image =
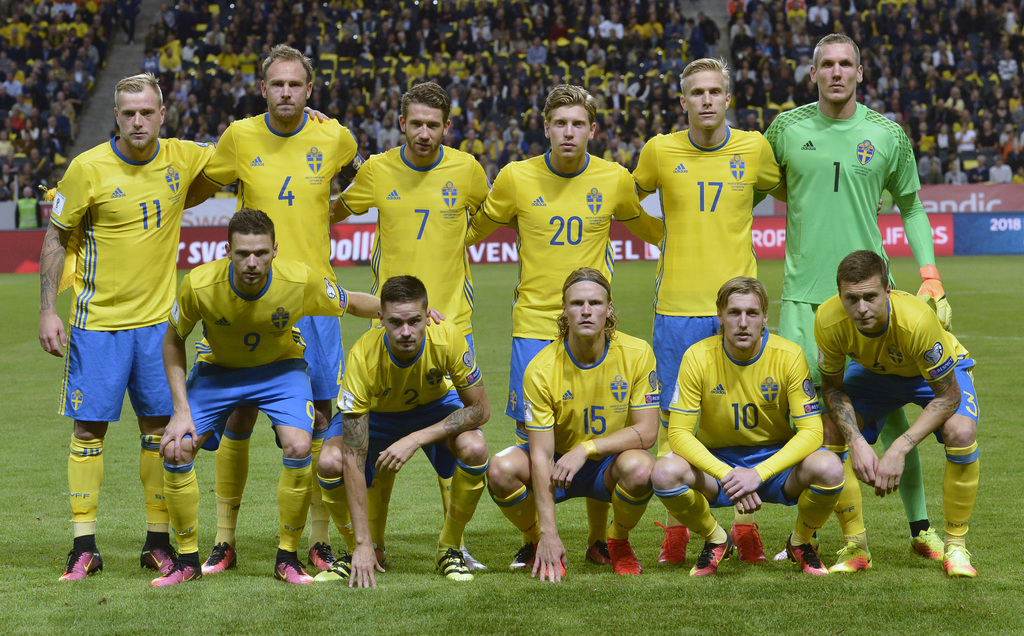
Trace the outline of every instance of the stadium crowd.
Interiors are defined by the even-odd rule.
[[[329,2],[193,3],[164,4],[146,29],[141,69],[159,75],[168,107],[163,136],[214,142],[231,121],[263,111],[257,66],[275,43],[290,43],[318,64],[310,106],[340,120],[355,133],[364,158],[399,144],[398,104],[402,91],[418,80],[433,79],[450,91],[453,125],[445,143],[476,154],[491,180],[505,163],[543,153],[547,146],[540,111],[550,87],[565,82],[586,86],[599,101],[599,127],[589,151],[632,169],[647,138],[687,127],[678,94],[678,76],[687,61],[708,55],[729,57],[733,71],[734,127],[764,131],[777,113],[818,98],[808,72],[813,44],[826,32],[846,33],[862,44],[864,75],[858,100],[902,125],[914,145],[922,183],[1024,182],[1023,2],[943,0],[884,1],[864,0],[730,0],[728,23],[718,24],[686,2],[602,0],[555,3],[443,1],[432,3],[366,1],[358,5],[337,0]],[[55,182],[76,131],[76,118],[120,20],[127,36],[134,38],[136,2],[21,2],[4,3],[0,33],[0,201],[17,197],[19,186]]]

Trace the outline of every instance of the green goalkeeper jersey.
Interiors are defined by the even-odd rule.
[[[840,261],[853,250],[868,249],[885,257],[877,217],[878,202],[884,188],[896,198],[913,194],[921,188],[910,140],[899,125],[859,103],[851,119],[841,120],[826,117],[815,102],[778,115],[765,134],[786,177],[788,195],[783,300],[820,304],[836,293],[835,273]]]

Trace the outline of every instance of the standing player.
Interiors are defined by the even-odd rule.
[[[563,309],[557,320],[558,338],[533,357],[525,372],[523,408],[529,442],[503,450],[492,458],[488,478],[491,495],[506,516],[527,538],[512,564],[531,569],[541,580],[560,581],[568,559],[556,526],[555,503],[580,496],[611,503],[615,513],[607,542],[614,572],[623,575],[639,575],[643,570],[628,540],[629,531],[639,522],[652,495],[650,476],[655,460],[646,449],[653,446],[657,433],[657,381],[653,351],[645,341],[617,332],[609,281],[600,271],[584,267],[571,272],[562,287]]]
[[[517,422],[517,435],[526,440],[523,406],[523,373],[533,357],[556,337],[561,301],[557,291],[567,275],[580,266],[594,267],[610,280],[614,265],[609,235],[612,217],[625,224],[634,235],[651,244],[660,243],[664,229],[660,222],[645,213],[639,203],[632,178],[625,168],[587,153],[587,143],[595,135],[596,100],[583,88],[561,84],[550,91],[544,107],[545,134],[551,141],[551,148],[542,156],[508,164],[499,173],[480,213],[472,219],[468,244],[478,242],[501,223],[515,228],[521,269],[512,304],[513,336],[507,415]],[[588,499],[589,535],[587,557],[596,563],[610,564],[605,544],[608,507]]]
[[[824,398],[828,411],[826,439],[840,431],[850,449],[850,461],[858,478],[875,488],[876,495],[885,496],[900,487],[907,454],[932,433],[945,446],[946,460],[942,491],[945,520],[943,567],[949,576],[973,577],[977,574],[964,543],[978,488],[979,472],[977,433],[979,406],[973,383],[974,361],[954,336],[942,327],[935,313],[920,300],[904,292],[890,289],[888,268],[884,258],[871,251],[863,250],[849,254],[839,265],[837,275],[838,294],[821,305],[814,322]],[[888,413],[912,402],[924,409],[911,427],[890,445],[880,460],[869,446],[878,438],[879,427]],[[844,372],[847,355],[852,359]]]
[[[473,289],[465,243],[469,218],[476,214],[490,187],[481,165],[469,154],[440,145],[450,128],[450,102],[447,92],[434,82],[424,82],[413,87],[403,95],[399,122],[407,143],[372,157],[363,165],[353,183],[332,205],[332,219],[336,222],[352,214],[361,215],[374,206],[379,211],[371,264],[373,275],[372,293],[378,293],[382,282],[398,275],[415,273],[424,284],[436,309],[453,321],[467,340],[470,351],[474,351],[472,332]],[[391,471],[381,471],[375,477],[369,499],[370,531],[382,565],[385,553],[384,535],[388,503],[395,476]],[[444,507],[447,511],[450,482],[439,476]],[[473,569],[486,569],[465,551],[466,563]]]
[[[707,540],[690,576],[712,575],[733,550],[733,539],[717,524],[709,508],[735,505],[742,512],[754,512],[764,501],[798,506],[797,522],[785,548],[806,574],[827,575],[812,543],[812,536],[828,519],[843,488],[843,467],[835,454],[821,447],[822,429],[819,405],[804,355],[796,345],[767,331],[768,296],[763,284],[752,277],[737,277],[722,285],[716,297],[721,334],[700,341],[685,352],[674,387],[669,432],[671,452],[658,459],[652,478],[656,493],[670,513]]]
[[[482,495],[489,451],[480,428],[489,418],[489,405],[476,360],[458,326],[448,321],[428,327],[427,290],[420,280],[412,276],[400,276],[388,279],[380,289],[381,327],[364,333],[349,354],[348,367],[339,398],[339,412],[332,421],[316,470],[325,503],[337,523],[345,519],[350,509],[355,542],[350,564],[341,561],[330,570],[317,575],[317,580],[325,581],[349,578],[350,587],[376,586],[375,571],[383,571],[374,549],[367,513],[367,487],[380,472],[398,472],[419,448],[424,451],[438,475],[451,481],[451,494],[436,552],[436,569],[449,580],[473,581],[461,550],[463,533]]]
[[[868,249],[884,256],[877,218],[877,204],[884,188],[889,190],[898,206],[910,246],[924,279],[918,294],[930,298],[948,327],[949,310],[935,264],[930,224],[917,193],[921,187],[910,142],[901,127],[856,101],[856,88],[862,77],[859,47],[845,35],[831,34],[815,46],[811,76],[818,84],[819,101],[779,115],[765,133],[784,172],[788,194],[785,269],[779,334],[801,346],[808,360],[816,386],[820,386],[813,335],[814,314],[820,304],[835,293],[829,272],[834,271],[840,257],[854,249]],[[846,484],[836,510],[846,543],[831,571],[848,572],[869,568],[871,561],[859,498],[859,489],[849,462],[844,462]],[[940,559],[943,545],[928,521],[919,456],[915,448],[908,455],[901,495],[910,525],[912,550],[928,558]],[[902,410],[894,411],[883,430],[892,442],[910,426]],[[848,451],[845,445],[829,446],[842,456]]]
[[[44,351],[63,358],[62,345],[68,346],[59,412],[75,421],[67,467],[75,542],[60,580],[79,580],[103,568],[95,538],[98,498],[103,475],[103,449],[109,421],[118,421],[126,389],[137,416],[141,440],[140,473],[145,495],[147,536],[140,558],[141,565],[166,573],[173,565],[175,554],[169,543],[168,522],[158,448],[173,407],[166,379],[159,371],[162,328],[174,298],[175,268],[186,191],[213,154],[213,147],[172,139],[157,139],[165,111],[158,82],[150,73],[123,78],[115,87],[115,115],[120,135],[74,158],[58,187],[40,258],[41,293],[39,339]],[[75,297],[68,335],[54,308],[65,257],[73,258]]]
[[[782,178],[771,148],[760,133],[729,129],[724,118],[731,99],[729,70],[719,59],[703,58],[689,63],[682,73],[680,101],[690,120],[689,130],[654,137],[645,144],[633,175],[642,199],[660,188],[665,230],[656,281],[656,306],[653,341],[661,387],[674,387],[683,353],[693,344],[717,333],[719,324],[713,299],[721,283],[736,276],[756,277],[757,269],[752,242],[752,212],[756,193],[776,189]],[[741,560],[753,562],[765,561],[760,536],[752,514],[737,513],[731,533]],[[687,529],[669,515],[659,562],[683,563],[689,536]],[[658,449],[659,458],[670,451],[667,436],[671,390],[662,391]]]
[[[373,295],[347,292],[303,263],[278,258],[273,223],[263,211],[246,208],[236,211],[228,226],[229,257],[195,268],[183,280],[171,312],[163,343],[164,363],[175,409],[162,443],[165,495],[181,553],[174,569],[150,584],[162,588],[202,577],[198,551],[199,488],[192,462],[199,448],[217,449],[230,413],[239,405],[263,410],[270,418],[283,452],[283,466],[277,490],[280,539],[274,577],[292,584],[312,583],[295,554],[305,522],[311,494],[311,441],[315,416],[301,333],[293,325],[306,314],[342,316],[349,310],[356,316],[371,317],[380,307]],[[198,321],[203,322],[203,340],[196,345],[198,357],[186,382],[186,340]]]
[[[261,89],[269,107],[266,114],[233,122],[219,140],[216,153],[189,195],[189,204],[199,203],[227,184],[239,181],[238,208],[251,207],[265,211],[276,223],[281,239],[283,258],[305,263],[329,281],[337,282],[330,260],[329,221],[331,179],[339,172],[344,180],[351,180],[362,161],[352,134],[335,120],[317,122],[302,111],[312,89],[312,65],[309,59],[291,47],[280,45],[273,47],[263,63]],[[234,565],[237,516],[247,477],[249,440],[258,411],[242,407],[231,417],[216,457],[218,530],[213,551],[204,566],[204,573],[220,572]],[[337,395],[344,360],[338,318],[306,316],[297,326],[303,332],[317,418],[314,430],[313,453],[316,458],[332,413],[332,404]],[[312,566],[326,570],[334,559],[328,536],[329,517],[319,502],[319,489],[314,484],[309,556]]]

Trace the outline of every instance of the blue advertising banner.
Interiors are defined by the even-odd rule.
[[[1024,214],[1004,213],[993,214],[989,213],[954,214],[955,255],[1024,254]]]

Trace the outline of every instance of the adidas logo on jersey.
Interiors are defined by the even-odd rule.
[[[250,164],[250,166],[255,167],[260,167],[264,166],[264,164],[259,156],[257,156]]]
[[[400,200],[401,198],[397,192],[397,190],[393,190],[390,194],[387,195],[386,199],[389,200]]]
[[[562,401],[572,400],[573,399],[573,395],[570,390],[567,390],[563,395],[562,397]]]
[[[110,198],[112,199],[115,198],[122,198],[126,196],[124,192],[119,188],[117,188],[112,194]]]
[[[543,198],[539,196],[539,197],[532,202],[532,206],[545,206],[546,208],[546,204],[543,199]]]
[[[217,325],[224,326],[230,326],[230,322],[226,319],[227,318],[222,316],[219,320],[217,320],[215,324]]]
[[[721,395],[725,395],[725,391],[724,387],[720,384],[719,384],[710,392],[713,394]]]
[[[673,171],[673,173],[677,174],[682,173],[687,173],[688,171],[682,163],[680,163]]]
[[[809,140],[803,145],[801,149],[804,150],[816,150],[816,149],[812,142]]]

